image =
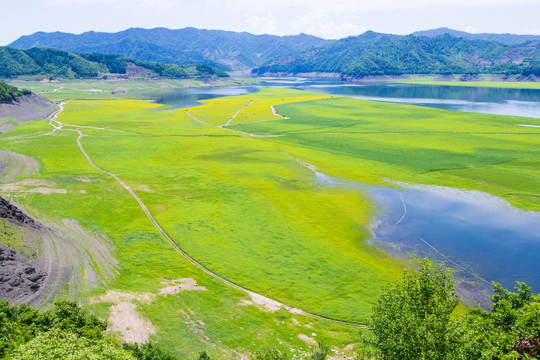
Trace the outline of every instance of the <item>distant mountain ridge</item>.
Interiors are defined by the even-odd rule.
[[[447,34],[434,37],[384,34],[369,31],[364,34],[339,40],[326,47],[304,52],[299,54],[275,59],[252,71],[257,75],[317,73],[335,73],[350,77],[360,77],[376,75],[489,73],[533,75],[540,76],[539,56],[540,52],[540,42],[529,42],[518,45],[505,45],[497,42],[484,40],[469,40]]]
[[[504,33],[505,34],[493,33],[468,33],[468,32],[451,29],[444,27],[440,28],[413,32],[411,35],[418,36],[434,37],[445,34],[449,34],[456,37],[464,38],[470,40],[481,40],[494,41],[508,45],[515,45],[524,43],[530,41],[540,41],[540,35],[523,35]]]
[[[206,64],[227,70],[241,70],[252,69],[255,74],[337,73],[345,76],[357,77],[375,75],[476,73],[483,72],[489,73],[534,75],[539,76],[540,36],[504,34],[475,34],[444,28],[416,32],[410,35],[400,35],[384,34],[370,31],[358,36],[353,36],[338,40],[325,40],[314,36],[303,34],[292,36],[258,35],[228,31],[188,28],[173,30],[163,28],[147,29],[133,28],[115,33],[89,32],[78,35],[58,32],[52,33],[41,32],[21,37],[9,46],[20,49],[45,46],[78,53],[94,52],[124,55],[134,59],[179,64]]]
[[[47,33],[41,32],[21,37],[8,46],[19,49],[28,49],[34,47],[50,47],[78,53],[94,52],[123,55],[141,60],[164,62],[182,65],[195,63],[212,65],[225,70],[244,70],[258,66],[274,57],[284,56],[327,45],[334,42],[309,35],[303,34],[292,36],[256,35],[245,32],[240,33],[229,31],[196,29],[191,27],[174,30],[163,28],[148,29],[132,28],[115,33],[93,32],[86,32],[79,35],[59,32]]]
[[[0,47],[0,77],[10,77],[34,75],[53,77],[72,78],[80,77],[87,78],[95,77],[100,74],[126,74],[156,76],[175,78],[180,78],[194,76],[207,76],[228,77],[226,73],[220,70],[204,64],[192,65],[182,65],[162,63],[140,60],[118,55],[95,53],[76,53],[50,48],[39,48],[35,47],[27,50],[23,50],[6,47]]]

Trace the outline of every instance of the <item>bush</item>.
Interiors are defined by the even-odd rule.
[[[61,359],[72,359],[99,360],[103,359],[114,360],[130,360],[135,359],[131,353],[123,349],[116,343],[109,339],[92,340],[83,336],[78,335],[69,331],[64,331],[54,327],[52,330],[40,334],[25,344],[21,345],[17,350],[13,352],[12,360],[38,360]]]
[[[129,350],[133,355],[136,359],[141,360],[179,360],[153,343],[148,343],[139,345],[134,343],[124,343],[123,345],[124,349]]]

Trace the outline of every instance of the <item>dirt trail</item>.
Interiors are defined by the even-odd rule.
[[[186,111],[186,112],[188,115],[189,116],[194,120],[205,125],[211,126],[215,126],[211,124],[201,120],[197,118],[193,115],[192,114],[189,109],[187,110]]]
[[[226,128],[227,130],[231,130],[242,134],[249,137],[266,138],[278,137],[287,136],[284,134],[270,135],[256,134],[245,132],[237,129],[231,128]],[[225,124],[223,125],[215,125],[208,123],[205,122],[197,118],[193,115],[191,113],[189,110],[186,110],[187,114],[194,120],[206,125],[211,126],[222,128],[223,128],[228,125],[231,120],[244,108],[248,106],[250,104],[246,104],[242,109],[238,110],[236,114]],[[275,119],[273,120],[277,120],[279,119]]]
[[[289,119],[288,117],[281,115],[276,111],[274,105],[271,105],[271,108],[272,112],[274,115],[283,119]],[[279,105],[281,105],[280,103]]]
[[[225,124],[220,126],[221,127],[229,125],[236,117],[241,111],[250,105],[255,101],[251,100],[250,102],[239,109]]]

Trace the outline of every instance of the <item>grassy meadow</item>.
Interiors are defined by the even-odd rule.
[[[0,147],[39,160],[39,178],[68,191],[64,194],[8,194],[37,217],[77,219],[85,229],[110,237],[115,247],[113,253],[119,262],[119,274],[106,288],[83,291],[81,300],[102,317],[108,318],[110,303],[98,303],[90,300],[110,289],[133,294],[158,293],[167,281],[191,277],[208,291],[182,291],[177,295],[159,296],[152,302],[136,301],[138,311],[153,324],[158,333],[153,337],[176,355],[193,358],[203,349],[214,357],[238,358],[268,346],[303,352],[310,347],[299,335],[316,340],[328,339],[334,349],[358,343],[361,329],[282,310],[271,311],[249,303],[250,297],[201,271],[176,252],[151,224],[136,201],[113,178],[93,168],[77,148],[75,126],[85,134],[80,142],[98,166],[117,175],[136,192],[162,227],[181,248],[202,265],[234,283],[295,308],[339,320],[365,324],[383,285],[401,275],[404,264],[369,244],[368,227],[376,211],[369,199],[351,189],[317,186],[313,172],[294,159],[313,164],[328,175],[366,183],[383,183],[385,179],[425,184],[435,184],[486,191],[499,196],[524,209],[540,210],[540,129],[516,126],[520,124],[540,125],[540,120],[456,112],[329,96],[286,89],[262,88],[257,93],[209,100],[193,108],[172,110],[147,101],[95,96],[96,82],[89,82],[80,92],[77,86],[42,93],[56,99],[69,99],[57,120],[67,125],[53,135],[39,136],[52,130],[45,120],[26,123],[0,136]],[[272,104],[279,115],[272,113]]]
[[[412,84],[429,85],[452,86],[477,87],[492,88],[501,88],[524,89],[540,89],[540,83],[528,81],[503,81],[484,75],[478,80],[471,81],[449,80],[441,80],[434,76],[413,76],[407,79],[393,79],[389,82],[396,83],[403,83]]]
[[[262,122],[229,126],[242,131],[265,135],[285,135],[271,138],[273,142],[283,144],[293,155],[318,166],[331,175],[359,182],[381,184],[386,179],[422,184],[432,184],[483,191],[502,197],[514,205],[527,210],[540,210],[540,189],[537,185],[540,181],[539,157],[540,153],[540,128],[519,125],[540,125],[539,119],[458,112],[399,104],[383,103],[347,98],[335,98],[311,102],[280,105],[276,107],[278,112],[291,118],[286,121]]]

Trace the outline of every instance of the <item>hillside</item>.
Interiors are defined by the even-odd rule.
[[[251,68],[258,66],[272,58],[298,53],[314,47],[320,47],[331,43],[331,41],[304,34],[293,36],[255,35],[245,32],[240,33],[227,31],[188,28],[173,30],[162,28],[148,29],[132,28],[116,33],[88,32],[78,35],[59,32],[50,33],[40,32],[20,38],[8,46],[19,49],[28,49],[34,47],[50,47],[72,52],[95,52],[119,54],[141,60],[172,63],[180,65],[196,63],[206,64],[219,67],[225,70],[239,70]]]
[[[460,37],[471,40],[481,40],[494,41],[508,45],[515,45],[524,43],[530,41],[540,41],[540,35],[521,35],[505,33],[506,34],[484,33],[474,34],[462,31],[441,27],[441,28],[419,31],[412,33],[415,36],[436,37],[445,34],[449,34],[456,37]]]
[[[539,51],[539,42],[531,42],[516,46],[510,46],[483,40],[469,40],[452,36],[447,34],[431,38],[410,35],[404,36],[385,34],[369,31],[361,35],[339,40],[327,47],[301,53],[296,56],[282,57],[253,70],[254,74],[283,73],[293,74],[314,72],[329,73],[339,73],[346,76],[359,77],[373,75],[477,73],[505,73],[529,75],[539,73],[538,63],[534,57]]]
[[[13,102],[16,98],[21,96],[24,95],[28,95],[32,93],[29,90],[25,89],[20,90],[1,81],[0,82],[0,104]]]
[[[227,74],[208,65],[187,65],[181,66],[174,64],[167,64],[138,60],[118,55],[94,53],[78,54],[50,48],[33,48],[26,50],[21,50],[8,47],[0,47],[0,77],[7,77],[35,75],[40,75],[67,78],[76,78],[80,77],[87,78],[109,73],[119,74],[134,73],[138,75],[144,74],[175,78],[194,76],[210,76],[227,77]]]

